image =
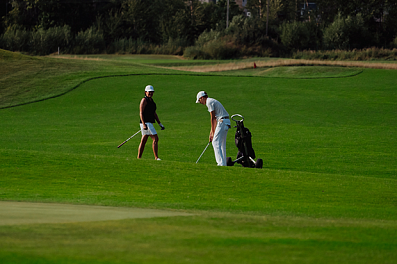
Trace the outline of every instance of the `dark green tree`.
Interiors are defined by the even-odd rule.
[[[288,50],[292,51],[313,49],[317,49],[320,41],[317,35],[316,24],[310,21],[302,21],[304,22],[296,21],[291,22],[284,22],[280,27],[280,33],[281,31],[280,38],[281,42]]]
[[[185,21],[179,17],[187,11],[187,7],[184,0],[165,0],[163,1],[158,1],[159,7],[159,28],[161,36],[161,41],[164,43],[171,39],[183,38],[184,31],[181,32],[179,28],[179,24],[184,22],[191,24],[189,20]],[[178,17],[181,21],[178,21]]]
[[[360,13],[365,26],[372,35],[372,45],[384,45],[390,41],[391,37],[389,30],[394,31],[393,28],[396,28],[397,26],[393,21],[393,14],[396,14],[397,4],[397,0],[354,0],[350,1],[334,0],[317,0],[317,4],[320,11],[321,18],[326,26],[334,22],[334,18],[339,14],[345,18],[349,16],[353,17]]]
[[[11,4],[11,10],[5,18],[4,23],[5,27],[8,28],[12,26],[23,29],[30,29],[34,28],[37,24],[39,11],[36,4],[36,1],[32,0],[14,0]]]
[[[159,28],[159,20],[160,22],[159,12],[157,4],[157,0],[129,0],[123,1],[122,8],[124,13],[125,19],[125,26],[131,28],[131,33],[133,38],[145,40],[154,43],[161,43],[161,36]]]
[[[278,22],[288,21],[292,21],[297,19],[297,0],[269,0],[269,20]],[[246,7],[253,17],[258,17],[258,18],[266,20],[267,12],[267,8],[268,0],[248,0]]]
[[[214,19],[216,22],[218,30],[219,29],[225,29],[226,27],[227,7],[227,0],[218,0],[216,4],[216,8],[214,14]],[[233,18],[233,17],[241,14],[242,12],[239,8],[239,7],[235,2],[234,0],[229,0],[229,25]]]
[[[383,18],[382,28],[381,28],[383,33],[382,36],[382,41],[380,44],[385,47],[386,47],[397,38],[397,5],[395,2],[394,4],[387,7],[387,11]],[[393,47],[397,48],[397,45]]]
[[[317,0],[316,2],[318,7],[321,11],[321,18],[328,23],[332,23],[334,19],[339,12],[343,17],[354,16],[360,13],[365,22],[372,21],[377,21],[382,20],[385,14],[391,10],[396,8],[397,0],[352,0],[348,1],[340,0]]]
[[[12,0],[12,9],[3,20],[6,27],[12,26],[13,25],[19,28],[32,29],[42,28],[47,29],[54,26],[58,26],[69,25],[74,33],[90,27],[98,14],[103,8],[110,4],[105,2],[101,3],[97,3],[94,1],[82,1],[60,0]]]
[[[371,36],[368,31],[364,23],[364,20],[360,13],[354,16],[350,16],[344,17],[340,14],[338,14],[335,19],[324,31],[323,39],[324,47],[327,49],[339,49],[343,50],[360,49],[365,48],[371,45],[370,40]]]
[[[189,43],[193,44],[200,34],[206,30],[208,30],[216,28],[218,23],[217,23],[221,17],[217,16],[221,8],[219,5],[215,5],[211,3],[204,3],[204,4],[197,0],[184,1],[188,3],[175,14],[174,27],[177,31],[178,38],[186,38]]]

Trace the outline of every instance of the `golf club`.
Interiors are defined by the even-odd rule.
[[[117,147],[119,148],[127,142],[136,135],[140,132],[142,131],[140,130],[138,131],[133,135],[126,140]]]
[[[208,143],[204,150],[196,162],[196,165],[200,159],[208,147],[211,142],[212,141],[208,142]]]

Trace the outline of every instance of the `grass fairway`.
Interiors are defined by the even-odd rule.
[[[396,72],[392,70],[351,70],[349,75],[334,68],[329,71],[291,68],[275,70],[277,78],[261,76],[251,70],[228,74],[194,74],[153,67],[143,57],[136,59],[106,57],[98,61],[70,59],[62,62],[49,58],[35,59],[40,63],[63,65],[65,71],[56,73],[55,91],[50,91],[54,80],[39,74],[19,81],[15,75],[11,84],[2,74],[0,82],[6,84],[9,97],[2,101],[4,106],[44,99],[46,94],[70,92],[55,98],[0,110],[0,200],[65,204],[162,209],[193,214],[184,216],[87,222],[16,225],[0,226],[0,263],[289,263],[397,263],[397,93]],[[208,148],[199,163],[195,162],[207,144],[209,129],[209,115],[205,107],[194,102],[198,90],[206,90],[210,96],[219,99],[230,114],[241,113],[253,136],[253,146],[258,157],[264,160],[264,169],[249,169],[236,165],[232,167],[216,167],[212,149]],[[146,84],[153,84],[159,117],[167,129],[159,132],[159,153],[162,161],[155,161],[149,143],[141,160],[136,159],[139,137],[134,138],[118,149],[118,145],[140,129],[138,106]],[[19,84],[32,82],[42,95],[30,97]],[[22,70],[21,62],[15,58],[1,60],[0,69],[15,67]],[[233,129],[228,133],[227,154],[235,158],[236,152]],[[34,62],[27,70],[37,69]],[[302,72],[311,77],[302,80]],[[119,76],[95,79],[114,74]]]

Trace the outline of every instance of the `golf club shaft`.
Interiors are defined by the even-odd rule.
[[[141,131],[142,130],[138,130],[135,134],[130,137],[118,146],[118,148],[119,148],[127,142]]]
[[[196,165],[200,159],[208,147],[211,142],[208,142],[208,143],[204,150],[196,162]]]

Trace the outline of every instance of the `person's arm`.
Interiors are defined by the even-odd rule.
[[[165,128],[160,121],[158,116],[156,112],[154,114],[155,119],[161,128],[161,130],[164,130]]]
[[[156,112],[155,111],[154,116],[156,121],[159,125],[161,123],[158,116]]]
[[[211,111],[210,113],[211,117],[211,129],[209,139],[210,142],[212,142],[214,134],[217,124],[216,116],[215,115],[215,111]]]
[[[144,130],[147,130],[147,125],[146,127],[145,121],[143,115],[144,110],[147,104],[146,100],[144,99],[146,98],[143,98],[140,103],[140,118],[142,122]]]

